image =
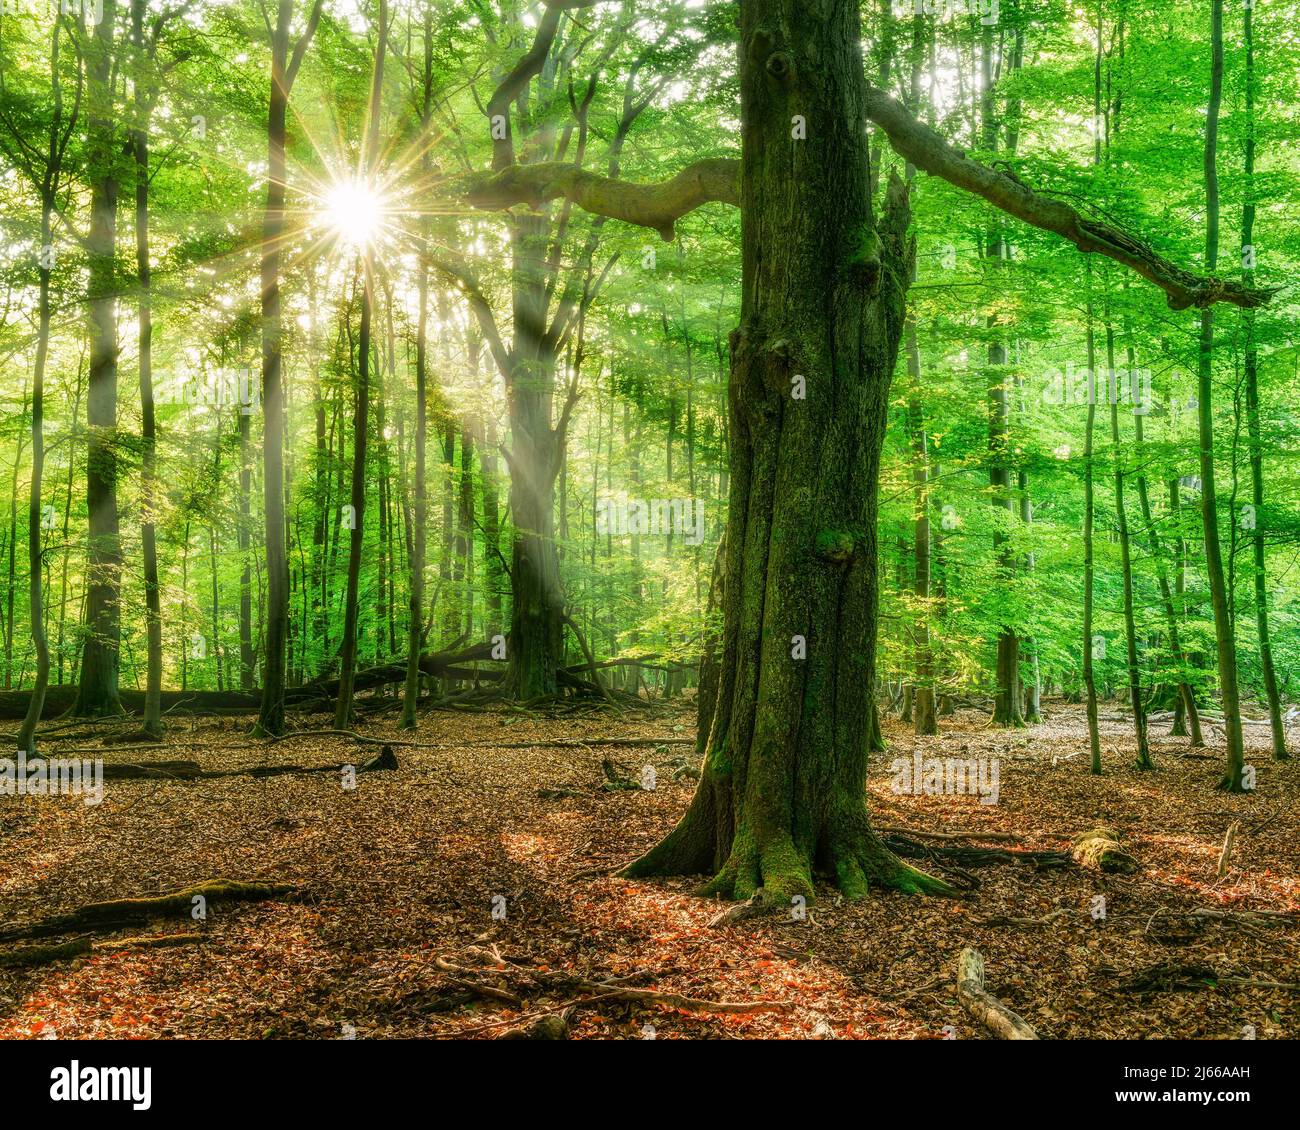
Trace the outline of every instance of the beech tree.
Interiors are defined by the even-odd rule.
[[[470,193],[475,205],[500,208],[564,198],[590,211],[650,228],[671,240],[676,220],[703,203],[720,201],[741,207],[743,295],[740,325],[731,335],[729,503],[727,545],[720,582],[723,617],[715,695],[701,696],[700,734],[707,734],[702,778],[688,811],[667,838],[622,871],[626,876],[713,873],[703,891],[774,908],[811,895],[814,865],[825,868],[849,897],[861,897],[872,882],[909,891],[949,893],[948,885],[896,859],[871,828],[864,797],[877,610],[876,485],[891,377],[903,329],[914,252],[907,185],[892,174],[880,199],[872,199],[866,122],[878,125],[895,151],[918,169],[974,193],[1015,218],[1127,266],[1164,291],[1170,308],[1208,311],[1218,301],[1255,308],[1270,292],[1214,276],[1199,276],[1170,262],[1134,235],[1035,191],[1008,169],[985,166],[956,149],[865,78],[858,7],[824,0],[748,0],[740,6],[741,159],[698,161],[660,185],[637,185],[558,163],[503,166]],[[793,659],[799,639],[806,643],[806,659]]]
[[[271,72],[267,130],[268,170],[261,250],[261,298],[263,442],[267,601],[261,706],[255,734],[278,735],[284,732],[284,703],[289,612],[289,569],[286,548],[283,451],[285,420],[283,379],[280,274],[287,174],[285,155],[289,97],[298,72],[320,20],[322,0],[314,0],[301,35],[292,40],[293,0],[279,0],[271,42]]]
[[[45,596],[42,582],[43,480],[45,461],[45,374],[48,360],[53,309],[52,278],[56,261],[53,240],[55,220],[71,180],[65,169],[68,148],[79,119],[84,77],[81,53],[74,51],[73,93],[71,99],[65,98],[65,21],[57,20],[51,30],[49,54],[50,109],[43,148],[37,148],[28,137],[28,123],[15,120],[10,111],[0,115],[0,151],[36,188],[40,208],[38,256],[37,334],[34,358],[30,425],[32,458],[28,505],[29,625],[36,656],[35,679],[30,701],[15,740],[19,751],[36,753],[36,727],[43,713],[50,672],[50,648],[45,626]]]

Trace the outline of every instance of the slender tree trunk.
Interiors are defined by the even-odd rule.
[[[146,690],[142,731],[155,737],[162,736],[161,702],[162,680],[162,626],[155,522],[158,490],[156,424],[152,369],[152,320],[149,215],[149,148],[150,92],[144,76],[137,76],[135,94],[137,123],[133,135],[135,170],[135,223],[138,294],[138,354],[143,446],[141,473],[141,534],[145,589],[147,653]],[[132,0],[132,43],[138,54],[145,51],[145,26],[146,0]]]
[[[262,386],[264,475],[263,480],[267,584],[266,631],[263,666],[262,697],[255,735],[276,736],[285,733],[284,704],[289,588],[285,519],[283,438],[285,414],[282,366],[281,300],[279,274],[281,241],[285,223],[287,107],[290,86],[287,74],[292,0],[279,0],[278,17],[272,44],[271,76],[267,134],[268,148],[267,194],[263,222],[261,261]]]
[[[905,329],[909,379],[911,383],[908,411],[913,450],[914,548],[914,592],[918,608],[913,632],[916,643],[916,678],[913,707],[914,732],[919,735],[933,735],[938,733],[934,687],[934,667],[930,636],[930,534],[928,466],[928,445],[921,394],[921,362],[915,322],[909,318]]]
[[[42,256],[39,267],[38,324],[31,407],[32,462],[28,512],[29,614],[36,661],[35,679],[26,714],[17,734],[16,750],[32,755],[36,753],[35,731],[43,712],[50,667],[50,656],[44,620],[42,576],[42,487],[44,467],[44,434],[43,430],[44,376],[48,355],[51,319],[50,278],[52,263]],[[54,85],[55,109],[51,133],[50,156],[42,189],[41,218],[41,248],[50,246],[55,184],[58,177],[56,150],[59,129],[62,119],[61,87],[58,76],[59,32],[55,29],[51,54],[51,71]]]
[[[352,712],[352,697],[358,647],[358,603],[361,559],[364,543],[364,518],[369,415],[369,392],[373,290],[369,260],[362,264],[363,288],[353,428],[353,452],[349,513],[351,520],[344,609],[344,622],[340,653],[339,687],[335,713],[335,727],[341,729],[349,725]]]
[[[429,300],[429,221],[425,217],[421,221],[420,259],[417,268],[418,310],[415,365],[416,387],[415,477],[414,494],[414,526],[410,568],[408,617],[407,666],[401,722],[401,729],[413,730],[417,728],[417,707],[420,688],[419,657],[423,642],[424,577],[427,537],[427,494],[426,471],[427,421],[427,347]],[[432,105],[433,85],[433,57],[432,10],[427,8],[424,13],[422,127],[427,130]],[[421,154],[421,170],[427,177],[432,167],[427,147]]]
[[[1028,635],[1021,642],[1023,655],[1029,662],[1031,681],[1027,683],[1024,698],[1024,720],[1027,725],[1036,725],[1042,722],[1041,702],[1042,684],[1037,639]],[[1020,517],[1022,527],[1028,532],[1033,525],[1033,505],[1030,497],[1027,471],[1018,472],[1018,482]],[[1036,563],[1033,551],[1026,553],[1024,565],[1027,574],[1033,574]]]
[[[1013,492],[1010,462],[1010,402],[1006,344],[1001,340],[990,340],[988,347],[989,384],[988,391],[990,476],[994,505],[1007,511],[1009,526],[1014,523],[1017,508]],[[994,725],[1018,728],[1024,726],[1021,701],[1020,642],[1015,625],[1003,623],[1000,628],[997,644]],[[995,48],[992,24],[984,24],[981,30],[981,103],[982,147],[991,155],[997,151],[999,131],[995,108],[993,53]],[[999,561],[1002,583],[1009,586],[1014,583],[1016,560],[1010,550],[1008,533],[998,532],[994,534],[994,550],[1000,549]],[[986,255],[993,261],[995,273],[1009,254],[1008,246],[999,229],[989,231]],[[986,323],[991,330],[999,323],[996,315],[990,315]]]
[[[1178,733],[1178,720],[1190,726],[1192,748],[1203,747],[1199,715],[1193,690],[1185,676],[1187,660],[1181,644],[1177,614],[1158,535],[1152,514],[1145,476],[1139,473],[1136,482],[1141,512],[1149,547],[1156,569],[1169,639],[1170,654],[1179,670],[1179,683],[1175,725],[1171,736],[1187,736],[1186,730]],[[1142,416],[1135,417],[1135,436],[1138,449],[1142,450],[1144,441]],[[1131,345],[1129,351],[1129,371],[1133,372],[1134,358]]]
[[[1255,310],[1246,310],[1244,314],[1245,340],[1244,370],[1252,488],[1251,521],[1244,524],[1250,533],[1253,557],[1254,598],[1262,675],[1270,720],[1273,754],[1276,761],[1289,759],[1269,626],[1265,544],[1263,449],[1261,438]],[[1241,241],[1245,284],[1254,286],[1254,227],[1255,113],[1253,7],[1247,4],[1244,9],[1246,137],[1245,148],[1245,200],[1243,206]]]
[[[1119,406],[1120,392],[1115,374],[1114,337],[1112,326],[1107,321],[1106,330],[1108,366],[1107,394],[1109,399],[1114,470],[1114,481],[1118,536],[1120,544],[1126,648],[1127,678],[1137,746],[1137,767],[1145,770],[1155,768],[1148,744],[1146,716],[1142,698],[1137,652],[1131,548],[1124,488],[1125,469],[1119,422]]]
[[[358,605],[360,570],[364,539],[364,514],[366,490],[366,467],[369,421],[370,370],[374,305],[374,287],[370,247],[361,247],[360,251],[363,292],[358,345],[359,361],[357,373],[353,435],[354,449],[350,500],[352,521],[346,586],[344,631],[341,649],[339,687],[335,713],[335,728],[344,729],[350,722],[358,645]],[[388,35],[388,0],[379,0],[376,47],[368,112],[366,146],[362,168],[365,178],[374,178],[377,172],[379,121],[382,110],[381,94]]]
[[[1085,486],[1084,535],[1084,587],[1082,668],[1090,751],[1090,768],[1094,775],[1102,772],[1094,666],[1093,614],[1094,610],[1094,445],[1096,404],[1096,355],[1092,305],[1089,299],[1087,316],[1088,395],[1084,464]]]
[[[1198,376],[1198,407],[1202,520],[1206,557],[1206,570],[1214,616],[1219,680],[1223,704],[1227,765],[1221,787],[1232,792],[1247,791],[1243,779],[1244,753],[1236,656],[1218,529],[1217,495],[1214,476],[1213,381],[1214,307],[1209,305],[1201,310]],[[1222,0],[1212,0],[1211,23],[1211,84],[1205,142],[1205,173],[1207,214],[1205,270],[1212,274],[1217,265],[1219,206],[1216,160],[1219,111],[1222,97],[1223,71]]]

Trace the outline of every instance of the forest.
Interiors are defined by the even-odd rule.
[[[1300,342],[1300,2],[1287,0],[0,0],[0,834],[0,1037],[11,1040],[476,1039],[1280,1040],[1300,1035]]]

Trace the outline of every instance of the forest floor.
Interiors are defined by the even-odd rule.
[[[1029,731],[993,731],[978,710],[945,719],[940,737],[921,739],[887,719],[888,753],[872,757],[869,804],[877,827],[983,835],[957,843],[1006,849],[1068,850],[1072,835],[1107,824],[1141,865],[1137,875],[1105,875],[1073,865],[1043,871],[1018,860],[964,869],[980,885],[964,900],[923,899],[881,890],[851,905],[824,884],[804,919],[761,918],[711,929],[719,905],[690,895],[694,880],[626,881],[606,874],[664,835],[687,805],[695,782],[677,770],[694,764],[692,710],[544,718],[514,713],[426,714],[414,739],[390,722],[366,721],[359,732],[394,742],[398,770],[363,774],[349,791],[336,772],[175,780],[108,780],[99,806],[78,798],[0,797],[0,931],[102,900],[151,895],[218,878],[295,883],[297,894],[264,902],[212,903],[205,919],[127,927],[94,940],[186,931],[202,940],[173,948],[112,948],[33,968],[0,968],[0,1037],[496,1037],[578,999],[569,1027],[575,1038],[719,1037],[986,1038],[956,999],[954,966],[965,945],[984,954],[989,990],[1050,1038],[1295,1038],[1300,1032],[1300,761],[1269,761],[1265,726],[1246,727],[1258,788],[1244,797],[1216,793],[1222,735],[1197,757],[1153,723],[1154,773],[1134,769],[1132,732],[1111,706],[1103,707],[1104,776],[1090,776],[1081,709],[1050,702],[1048,722]],[[268,763],[358,764],[379,751],[343,735],[308,735],[270,744],[247,739],[248,718],[172,719],[165,748],[105,748],[67,728],[42,747],[49,756],[103,756],[107,764],[181,758],[222,770]],[[896,794],[891,763],[916,751],[932,757],[998,759],[998,804],[974,797]],[[776,1002],[774,1011],[715,1013],[665,1000],[624,1000],[583,984],[625,978],[618,984],[716,1002]],[[603,789],[606,758],[634,781],[653,763],[656,788]],[[1217,872],[1226,829],[1241,822],[1224,877]],[[1167,968],[1144,993],[1125,984],[1158,966]],[[672,744],[606,746],[608,738],[668,739]]]

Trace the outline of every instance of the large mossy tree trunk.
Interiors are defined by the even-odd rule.
[[[545,255],[551,225],[544,214],[529,214],[512,222],[514,348],[507,387],[511,441],[507,456],[511,477],[509,494],[514,533],[511,569],[512,606],[507,685],[510,696],[525,702],[557,694],[557,672],[562,663],[562,632],[564,599],[555,534],[555,485],[563,457],[567,412],[556,427],[552,420],[557,359],[554,340],[547,330],[548,302]]]
[[[872,218],[863,107],[865,92],[857,6],[826,0],[755,0],[741,6],[743,300],[740,324],[731,341],[729,507],[722,600],[723,623],[715,707],[701,722],[708,734],[702,779],[687,814],[665,840],[624,870],[630,876],[713,872],[705,892],[779,905],[812,894],[812,871],[824,868],[850,898],[865,895],[870,881],[907,890],[945,891],[945,885],[904,865],[883,846],[868,822],[865,787],[878,596],[876,529],[877,483],[890,380],[904,323],[904,301],[913,258],[906,187],[893,178],[881,217]]]

